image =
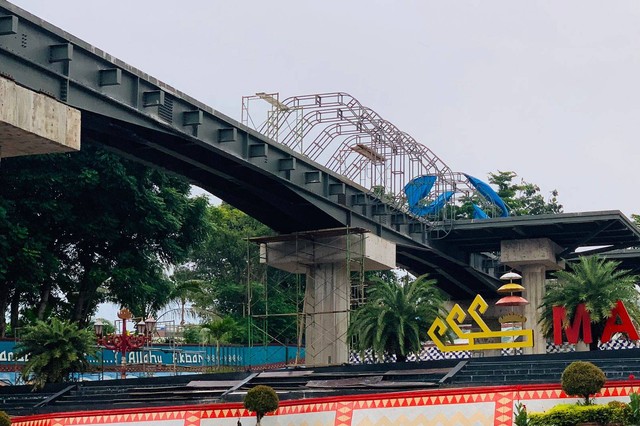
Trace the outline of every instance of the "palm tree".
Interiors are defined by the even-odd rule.
[[[428,327],[443,310],[444,297],[442,292],[436,288],[436,282],[424,275],[410,282],[400,283],[396,280],[390,281],[375,279],[369,288],[366,303],[355,311],[352,315],[348,333],[351,338],[355,338],[356,348],[361,351],[371,348],[380,359],[386,354],[395,354],[397,362],[405,362],[408,354],[419,351],[422,346],[422,342],[426,339]]]
[[[15,358],[28,357],[21,374],[26,381],[33,383],[35,389],[41,388],[47,383],[57,383],[68,381],[72,373],[85,371],[89,366],[87,358],[97,353],[95,336],[92,330],[79,328],[77,324],[60,320],[52,317],[49,322],[37,321],[32,325],[25,326],[16,347]]]
[[[606,322],[618,300],[622,301],[627,309],[632,320],[636,322],[640,321],[640,295],[635,285],[640,281],[640,277],[631,274],[626,270],[616,270],[620,263],[595,256],[591,257],[581,257],[579,262],[572,266],[572,271],[559,271],[555,273],[556,280],[547,284],[541,307],[541,314],[540,325],[545,337],[553,337],[553,306],[565,306],[568,319],[572,320],[577,306],[581,303],[585,303],[585,309],[590,314],[591,330],[594,341],[590,345],[591,350],[597,349],[597,336],[602,335]]]
[[[178,301],[180,305],[180,315],[181,319],[180,323],[181,327],[185,325],[185,315],[187,310],[186,306],[188,301],[192,300],[193,297],[202,293],[203,280],[195,278],[195,273],[192,271],[184,267],[179,267],[174,273],[171,278],[173,286],[168,299],[171,301]]]
[[[220,343],[227,342],[232,336],[234,331],[237,327],[237,325],[233,318],[227,316],[216,321],[207,323],[202,325],[202,330],[205,334],[209,344],[213,339],[216,344],[216,366],[220,366]]]

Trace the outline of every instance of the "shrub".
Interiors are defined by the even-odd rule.
[[[608,422],[612,425],[624,425],[629,423],[629,420],[632,420],[631,415],[631,409],[630,405],[624,403],[619,401],[611,401],[606,405],[609,411]],[[630,425],[631,424],[636,424],[631,421]]]
[[[6,412],[2,411],[0,411],[0,426],[10,426],[11,424],[11,420],[9,416]]]
[[[514,418],[514,422],[515,426],[529,426],[529,419],[527,409],[525,405],[518,401],[515,405]]]
[[[629,395],[630,399],[629,408],[629,417],[630,423],[635,425],[640,423],[640,395],[634,392]]]
[[[587,405],[591,404],[590,396],[599,392],[605,383],[606,378],[602,370],[590,362],[579,361],[575,361],[568,366],[562,373],[561,382],[562,388],[568,396],[580,396],[584,398],[584,404]]]
[[[573,404],[561,404],[556,406],[544,413],[533,413],[529,415],[529,421],[528,426],[574,426],[580,423],[595,422],[605,425],[610,422],[611,414],[612,409],[607,405],[595,405],[581,406]]]
[[[262,385],[258,385],[248,391],[244,399],[244,407],[250,411],[256,412],[257,421],[257,425],[260,425],[261,418],[268,413],[277,410],[279,403],[278,397],[274,389],[269,386]]]

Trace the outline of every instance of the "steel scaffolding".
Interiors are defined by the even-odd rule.
[[[250,268],[266,270],[259,278],[252,271],[247,275],[254,278],[247,281],[247,298],[249,302],[247,321],[250,332],[250,346],[263,345],[286,345],[290,342],[275,333],[269,323],[277,318],[295,318],[296,336],[296,356],[291,364],[300,364],[305,362],[301,355],[303,349],[321,355],[326,349],[323,338],[334,332],[328,328],[342,330],[331,343],[347,342],[347,332],[349,321],[349,312],[366,302],[365,253],[365,241],[368,231],[360,228],[341,228],[307,232],[271,237],[252,238],[251,241],[262,246],[275,243],[287,243],[285,251],[279,254],[288,264],[293,265],[288,272],[269,267],[263,267],[268,261],[265,248],[260,250],[260,259],[249,262]],[[283,281],[296,284],[288,295],[291,305],[296,307],[295,311],[287,312],[271,312],[269,305],[269,292]],[[331,253],[332,273],[326,274],[309,273],[314,268],[312,261],[323,262],[327,259],[317,257],[320,253]],[[334,280],[347,282],[348,286],[345,291],[338,290],[324,293],[319,299],[312,290],[318,287],[333,288],[335,284]],[[265,299],[264,312],[256,313],[254,307],[258,299]],[[278,277],[281,281],[274,281],[274,276]],[[277,330],[283,333],[287,330]]]

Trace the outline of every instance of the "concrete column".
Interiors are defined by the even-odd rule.
[[[307,365],[324,365],[349,363],[349,343],[347,339],[351,293],[349,270],[387,270],[395,267],[395,244],[368,233],[352,234],[345,229],[340,231],[333,230],[317,231],[296,235],[287,235],[265,239],[261,244],[261,262],[289,272],[306,274],[306,284],[303,314],[305,322],[305,349]]]
[[[533,337],[534,343],[534,348],[524,348],[524,354],[542,354],[546,353],[546,341],[539,329],[538,324],[540,317],[540,313],[538,309],[542,302],[543,297],[546,271],[545,266],[533,264],[531,265],[524,265],[521,267],[522,277],[522,285],[526,288],[525,297],[530,303],[524,307],[524,314],[527,319],[525,327],[534,329]]]
[[[310,365],[328,365],[348,362],[349,356],[347,333],[349,321],[350,295],[350,282],[347,275],[346,263],[333,263],[329,264],[320,264],[310,267],[307,272],[307,284],[305,298],[305,341],[306,363]]]
[[[551,240],[544,238],[537,239],[515,240],[506,240],[501,242],[501,263],[520,271],[523,277],[522,284],[525,288],[524,296],[529,302],[524,311],[526,319],[525,328],[534,329],[534,348],[524,348],[524,354],[546,354],[546,339],[544,339],[538,323],[540,315],[538,310],[540,306],[544,292],[545,275],[547,270],[556,270],[564,268],[564,261],[556,261],[556,254],[561,251],[560,247]]]
[[[0,77],[0,158],[16,156],[75,151],[80,149],[81,116],[79,111],[64,104],[50,97],[19,86],[11,80]]]

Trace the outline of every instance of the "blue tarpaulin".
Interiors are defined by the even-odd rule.
[[[412,209],[410,208],[411,212],[419,216],[428,216],[437,214],[446,204],[449,199],[454,195],[454,191],[445,191],[439,195],[433,202],[426,206],[417,206]]]
[[[438,177],[430,175],[423,175],[415,178],[405,185],[404,190],[410,210],[419,206],[420,201],[428,195],[436,181]]]
[[[477,205],[473,203],[473,208],[474,212],[473,217],[475,219],[486,219],[490,217]]]
[[[494,190],[486,183],[472,176],[465,174],[465,175],[469,180],[472,185],[476,188],[481,195],[494,204],[500,208],[501,212],[501,217],[509,217],[509,212],[508,208],[504,202]]]

